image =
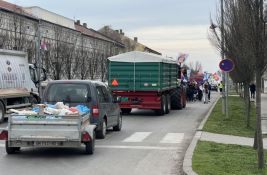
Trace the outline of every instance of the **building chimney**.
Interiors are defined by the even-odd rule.
[[[80,20],[77,20],[76,23],[78,25],[80,25]]]
[[[87,23],[83,23],[83,27],[87,28]]]
[[[120,35],[121,34],[123,33],[121,28],[119,31]]]
[[[138,38],[136,37],[134,37],[134,41],[137,42],[138,42]]]

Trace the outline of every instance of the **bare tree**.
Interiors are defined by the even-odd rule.
[[[225,9],[224,13],[225,17],[224,30],[225,47],[225,52],[226,56],[234,60],[236,65],[235,70],[232,75],[234,80],[244,83],[245,87],[246,105],[250,106],[249,100],[248,89],[248,85],[253,79],[256,75],[256,92],[257,90],[256,99],[256,109],[257,121],[255,139],[254,145],[257,149],[258,153],[258,166],[260,169],[264,168],[264,156],[262,139],[261,122],[261,93],[260,89],[261,85],[261,77],[263,73],[266,68],[267,61],[266,56],[266,39],[264,26],[263,13],[263,0],[241,0],[237,1],[225,1]],[[220,38],[214,28],[211,38],[212,43],[220,50],[222,46],[220,44]],[[247,122],[249,126],[249,121],[247,117]],[[247,115],[248,115],[249,111],[246,111]],[[237,75],[241,75],[238,78]]]

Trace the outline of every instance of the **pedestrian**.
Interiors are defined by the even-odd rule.
[[[222,80],[218,85],[221,96],[222,94],[223,85]]]
[[[250,88],[251,98],[255,99],[255,95],[256,87],[254,83],[252,83],[251,85],[250,83]]]
[[[204,104],[208,103],[208,99],[209,87],[208,82],[205,82],[203,86],[203,92],[204,98],[203,101],[204,99]]]
[[[208,83],[208,99],[210,102],[211,90],[211,86],[209,82]]]

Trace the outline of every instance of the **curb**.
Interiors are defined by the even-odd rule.
[[[198,127],[194,136],[187,150],[186,151],[185,156],[183,162],[183,171],[184,175],[199,175],[193,171],[192,166],[192,159],[195,147],[196,147],[198,141],[201,137],[202,134],[202,130],[212,111],[215,106],[219,100],[220,99],[220,95],[213,103],[207,114],[206,114],[204,118]]]

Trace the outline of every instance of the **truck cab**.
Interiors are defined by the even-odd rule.
[[[36,66],[31,64],[29,66],[28,62],[27,53],[19,51],[7,50],[0,49],[0,109],[0,122],[3,122],[4,118],[5,118],[6,114],[9,114],[9,109],[19,109],[31,106],[33,103],[37,103],[41,101],[39,94],[38,89],[40,82],[46,79],[46,74],[45,70],[41,68],[37,68]],[[37,72],[40,72],[40,79],[38,80]]]

